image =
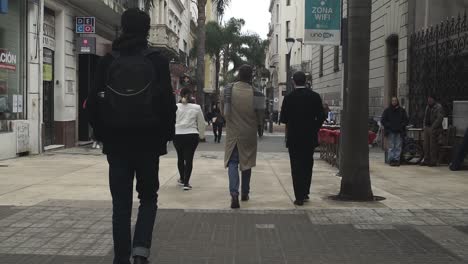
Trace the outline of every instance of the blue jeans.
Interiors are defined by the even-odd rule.
[[[402,149],[402,135],[399,133],[390,133],[387,138],[388,140],[388,158],[389,162],[400,162],[401,155]]]
[[[130,264],[130,255],[137,256],[149,257],[152,239],[152,235],[157,211],[157,203],[159,184],[158,169],[159,171],[159,156],[155,154],[139,153],[129,153],[127,154],[108,154],[107,157],[109,165],[109,179],[112,198],[113,210],[112,222],[113,226],[114,254],[114,259],[113,264]],[[133,200],[133,182],[136,175],[136,188],[140,202],[136,224],[132,244],[131,227],[131,220]]]
[[[233,151],[231,155],[230,159],[228,163],[229,187],[229,192],[230,190],[231,195],[239,195],[239,184],[240,186],[239,179],[239,152],[237,146],[236,146]],[[242,171],[242,186],[241,188],[242,194],[249,194],[250,190],[251,169],[247,169],[249,170]]]

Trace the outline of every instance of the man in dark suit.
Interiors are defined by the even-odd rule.
[[[295,90],[286,96],[284,99],[281,112],[281,122],[287,125],[287,147],[289,151],[293,184],[295,195],[295,200],[294,204],[302,206],[304,202],[309,200],[309,196],[312,176],[312,171],[314,162],[313,157],[315,148],[318,146],[318,133],[322,125],[326,118],[321,98],[319,94],[306,87],[306,76],[304,72],[296,72],[293,77],[295,86]]]

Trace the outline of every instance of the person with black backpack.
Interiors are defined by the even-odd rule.
[[[175,132],[176,104],[170,80],[169,61],[157,52],[149,49],[147,39],[150,27],[150,17],[144,12],[135,8],[125,10],[121,19],[122,35],[114,41],[112,53],[105,56],[98,62],[95,84],[90,90],[87,108],[91,125],[95,130],[97,139],[103,143],[103,151],[107,156],[109,167],[109,179],[112,198],[113,212],[114,264],[130,264],[130,256],[134,258],[134,264],[148,263],[156,214],[159,183],[159,156],[167,154],[167,143],[173,139]],[[133,240],[131,242],[131,223],[133,188],[133,180],[136,175],[136,188],[140,202]]]

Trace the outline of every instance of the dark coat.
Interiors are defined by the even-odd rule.
[[[436,130],[440,130],[443,128],[444,110],[441,104],[437,103],[432,106],[427,106],[425,112],[425,114],[423,124],[425,127],[429,127],[432,129]]]
[[[160,155],[167,154],[167,142],[173,139],[175,132],[175,124],[177,108],[172,88],[169,67],[169,61],[157,52],[155,52],[147,56],[153,63],[155,70],[155,80],[153,87],[156,91],[152,94],[160,94],[160,98],[154,101],[154,108],[160,118],[159,123],[144,131],[139,131],[135,129],[118,130],[110,131],[103,126],[103,122],[100,119],[100,106],[98,96],[98,92],[104,90],[107,82],[106,78],[108,69],[115,58],[109,54],[101,58],[97,66],[95,82],[94,86],[90,88],[87,107],[90,123],[94,130],[98,141],[102,141],[103,145],[103,152],[107,154],[134,153],[139,152],[152,153]],[[122,56],[126,54],[134,54],[139,52],[146,47],[146,42],[140,42],[133,39],[121,39],[114,42],[113,50],[120,52]]]
[[[408,115],[407,114],[405,110],[400,106],[397,107],[391,106],[384,110],[382,117],[381,122],[384,127],[385,131],[385,135],[387,135],[387,136],[391,133],[398,133],[402,134],[406,132],[406,127],[409,123]]]
[[[287,148],[300,148],[312,149],[318,146],[318,133],[326,118],[321,98],[319,94],[308,88],[296,88],[295,90],[285,97],[282,105],[280,122],[287,125]]]

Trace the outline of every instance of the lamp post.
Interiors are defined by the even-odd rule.
[[[287,72],[286,79],[286,89],[288,95],[292,90],[291,79],[290,63],[291,61],[291,52],[296,39],[293,38],[286,38],[287,48],[288,51],[286,55],[286,74]]]
[[[269,133],[273,133],[273,120],[274,102],[274,95],[273,76],[273,72],[270,79],[271,81],[271,83],[268,101],[269,105]],[[270,69],[276,70],[276,66],[272,66],[274,65],[270,66]]]

